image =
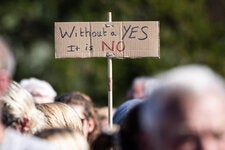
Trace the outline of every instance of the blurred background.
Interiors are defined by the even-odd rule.
[[[158,73],[175,66],[193,63],[197,63],[204,64],[209,66],[218,73],[225,77],[225,0],[219,0],[142,0],[64,0],[1,0],[0,7],[0,33],[9,43],[16,57],[17,63],[17,68],[14,78],[17,82],[24,78],[35,77],[49,81],[60,95],[66,92],[79,91],[86,93],[91,96],[97,106],[102,106],[107,105],[107,58],[69,59],[54,59],[54,22],[66,22],[73,21],[77,22],[90,21],[107,21],[107,12],[112,11],[112,21],[160,21],[160,50],[161,55],[160,59],[156,58],[124,59],[125,60],[113,59],[113,88],[114,106],[117,106],[125,100],[126,92],[131,85],[134,78],[138,76],[152,76]]]

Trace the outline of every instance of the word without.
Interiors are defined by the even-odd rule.
[[[143,27],[130,25],[128,26],[123,26],[122,29],[123,29],[122,33],[117,33],[114,31],[108,31],[107,28],[109,28],[108,26],[104,27],[100,30],[96,31],[92,31],[90,28],[86,27],[79,27],[73,26],[71,30],[69,31],[65,30],[64,32],[60,26],[59,28],[60,34],[62,39],[63,38],[81,37],[105,37],[109,36],[114,37],[112,36],[117,36],[120,34],[122,34],[122,40],[124,40],[126,38],[133,39],[144,40],[148,38],[148,35],[146,30],[148,29],[148,26],[141,26]],[[140,31],[141,35],[137,33],[139,33]]]

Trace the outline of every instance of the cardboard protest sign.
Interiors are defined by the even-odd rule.
[[[55,22],[55,58],[77,58],[100,57],[107,57],[109,56],[113,58],[127,58],[150,57],[160,57],[159,25],[159,21],[132,21],[128,22]]]

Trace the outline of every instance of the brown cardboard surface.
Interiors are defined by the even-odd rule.
[[[55,22],[55,58],[78,58],[101,57],[124,58],[156,57],[160,57],[160,50],[159,27],[159,21],[132,21],[128,22]]]

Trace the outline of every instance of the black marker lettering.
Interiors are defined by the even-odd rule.
[[[83,32],[82,28],[80,28],[80,36],[83,37],[84,35],[84,30]]]
[[[59,28],[61,34],[61,38],[65,38],[63,37],[68,36],[70,39],[75,29],[75,26],[73,26],[72,30],[69,35],[67,31],[64,32],[64,34],[62,30],[60,26]]]
[[[148,36],[146,32],[143,30],[146,28],[148,28],[148,26],[143,26],[141,29],[142,32],[145,36],[141,38],[137,38],[140,40],[144,40],[148,38]]]
[[[73,52],[74,51],[73,47],[74,49],[75,45],[70,45],[66,47],[68,47],[67,53],[68,52]]]
[[[91,36],[91,32],[86,28],[88,27],[85,27],[85,37],[90,37]]]
[[[127,33],[131,27],[131,26],[130,24],[127,30],[125,25],[124,28],[125,31],[122,37],[122,41],[124,39]]]
[[[107,36],[107,30],[106,32],[105,28],[103,28],[103,36]]]
[[[132,34],[137,32],[137,28],[140,28],[137,26],[133,27],[132,26],[131,31],[129,37],[130,38],[135,38],[137,37]],[[136,29],[136,30],[135,31],[135,29]],[[132,35],[133,35],[133,36],[132,37]]]

